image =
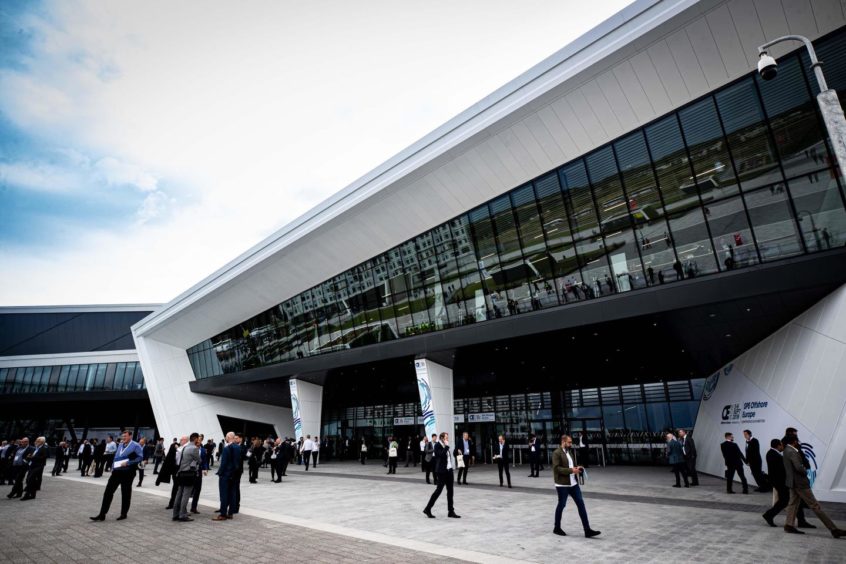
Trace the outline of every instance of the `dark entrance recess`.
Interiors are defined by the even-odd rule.
[[[241,433],[247,440],[251,437],[259,437],[263,439],[269,436],[276,437],[276,429],[270,424],[235,418],[218,415],[217,416],[224,433],[232,432]]]

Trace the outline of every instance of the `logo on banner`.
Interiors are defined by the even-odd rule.
[[[800,443],[800,447],[802,452],[808,460],[811,466],[806,472],[810,483],[811,488],[813,488],[817,473],[818,466],[815,453],[812,445],[808,443]]]
[[[717,372],[708,377],[704,383],[703,396],[703,401],[708,401],[711,397],[716,389],[720,376],[720,371]],[[731,372],[733,365],[730,364],[723,368],[723,372],[726,376]]]
[[[430,386],[425,379],[418,377],[417,381],[421,400],[421,406],[423,423],[427,430],[434,427],[435,423],[435,416],[432,407],[432,398]]]
[[[723,424],[740,423],[766,423],[765,411],[768,406],[768,401],[748,401],[748,402],[728,404],[723,407],[721,417]]]
[[[293,420],[295,433],[298,438],[302,433],[302,422],[300,414],[300,409],[297,392],[296,382],[292,381],[289,381],[291,396]]]

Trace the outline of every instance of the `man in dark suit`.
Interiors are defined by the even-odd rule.
[[[233,478],[237,469],[241,464],[240,459],[241,454],[240,447],[234,443],[234,432],[226,433],[225,446],[219,450],[220,455],[219,466],[216,473],[219,478],[219,487],[220,507],[217,516],[212,519],[215,521],[224,521],[228,519],[232,519],[232,514],[234,498]]]
[[[530,475],[527,477],[539,477],[540,465],[540,443],[537,437],[534,434],[530,434],[528,442],[528,451],[530,466]]]
[[[10,498],[22,497],[24,485],[23,483],[28,467],[28,457],[34,449],[29,443],[29,439],[25,437],[21,439],[12,459],[10,477],[13,483],[13,487],[7,497]]]
[[[443,432],[439,435],[439,439],[434,448],[434,454],[432,462],[437,485],[436,488],[423,512],[428,518],[434,518],[436,517],[430,512],[445,486],[447,490],[448,518],[461,518],[454,512],[453,495],[454,471],[456,467],[456,463],[449,445],[449,433]]]
[[[434,448],[437,443],[437,435],[433,433],[431,441],[427,441],[424,447],[423,454],[423,464],[421,464],[421,468],[425,470],[426,481],[428,485],[430,482],[429,477],[431,473],[433,473],[434,461]],[[437,485],[437,474],[434,473],[433,478]]]
[[[784,444],[778,439],[772,439],[771,443],[771,447],[766,456],[768,471],[768,478],[770,483],[777,493],[777,499],[773,506],[762,515],[765,520],[771,527],[777,526],[773,520],[788,505],[790,496],[790,489],[785,485],[786,477],[786,472],[782,453],[784,450]],[[806,521],[801,503],[797,511],[798,525],[799,528],[817,528]]]
[[[667,448],[668,461],[672,468],[675,475],[676,482],[672,487],[681,488],[680,477],[684,477],[684,487],[689,487],[689,481],[684,458],[681,442],[677,440],[672,433],[667,433],[665,436]]]
[[[506,442],[504,435],[499,435],[498,439],[498,443],[494,448],[494,453],[493,458],[497,461],[499,475],[500,487],[503,487],[503,474],[504,472],[507,479],[508,488],[512,487],[511,483],[509,466],[511,462],[511,447]]]
[[[105,468],[106,460],[106,441],[97,441],[93,454],[95,469],[94,477],[97,478],[102,477]]]
[[[766,475],[762,472],[762,460],[759,443],[757,439],[753,437],[750,430],[744,430],[743,433],[746,440],[746,459],[757,485],[755,492],[767,492],[771,491]]]
[[[36,492],[40,489],[43,470],[46,464],[47,454],[46,440],[44,436],[36,438],[35,446],[31,453],[26,456],[28,467],[26,479],[26,485],[23,497],[21,497],[21,501],[33,499],[36,497]]]
[[[56,449],[54,465],[51,471],[51,476],[61,475],[62,469],[65,462],[65,455],[67,447],[66,442],[60,442]]]
[[[695,443],[692,437],[690,437],[684,429],[679,429],[678,433],[679,439],[678,439],[681,444],[684,456],[685,465],[689,476],[690,476],[690,486],[698,486],[698,474],[696,470],[696,463],[697,453]]]
[[[724,458],[726,470],[725,472],[727,493],[731,494],[735,493],[733,490],[733,480],[736,472],[739,476],[743,489],[743,494],[748,494],[748,486],[743,467],[746,460],[736,443],[734,443],[734,438],[732,433],[727,432],[725,435],[725,440],[721,445],[722,454]]]
[[[784,527],[785,532],[796,534],[805,534],[792,525],[796,518],[800,501],[804,501],[829,530],[834,539],[846,536],[846,531],[838,528],[822,509],[812,492],[810,482],[800,454],[801,445],[797,435],[788,435],[783,438],[784,449],[785,484],[790,490],[790,498],[787,508],[787,516]]]
[[[463,455],[464,463],[463,474],[459,469],[459,478],[463,475],[463,484],[467,485],[467,476],[469,469],[475,461],[476,450],[474,441],[470,437],[469,432],[464,432],[462,437],[457,446]],[[459,479],[458,483],[462,483],[461,479]]]
[[[0,452],[0,485],[6,485],[8,480],[8,485],[14,485],[14,480],[12,477],[12,463],[15,453],[19,447],[19,441],[9,441],[9,443],[4,446]]]

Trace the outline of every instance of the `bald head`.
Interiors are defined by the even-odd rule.
[[[231,432],[226,433],[225,437],[225,441],[226,443],[230,443],[233,442],[235,435],[235,433],[230,431]]]

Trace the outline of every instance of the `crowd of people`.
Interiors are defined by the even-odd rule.
[[[118,487],[121,491],[120,521],[127,518],[130,507],[132,486],[142,487],[147,465],[152,462],[157,485],[171,484],[168,508],[174,521],[192,521],[198,512],[198,503],[204,480],[217,461],[217,486],[220,503],[213,521],[231,520],[240,510],[240,482],[246,464],[250,483],[257,484],[262,466],[270,469],[271,482],[280,484],[290,464],[302,464],[306,471],[317,466],[328,442],[307,434],[299,439],[268,437],[264,439],[229,432],[219,444],[196,433],[173,439],[166,448],[164,438],[148,443],[144,437],[135,442],[131,431],[122,432],[117,441],[112,434],[101,440],[62,441],[56,446],[51,474],[57,476],[68,471],[70,459],[77,456],[79,476],[97,478],[109,474],[99,513],[90,518],[94,521],[105,520]],[[846,535],[827,516],[812,493],[807,471],[810,467],[795,428],[787,428],[782,439],[772,439],[765,457],[769,473],[765,473],[759,442],[749,430],[744,431],[745,445],[743,451],[729,432],[720,447],[725,463],[726,493],[734,494],[735,475],[740,479],[743,495],[750,492],[744,468],[748,466],[756,485],[755,492],[773,492],[773,505],[762,515],[767,524],[775,528],[775,518],[786,509],[785,532],[798,535],[816,527],[806,520],[804,509],[811,509],[836,539]],[[466,431],[452,446],[448,433],[402,439],[389,436],[381,446],[387,474],[396,474],[400,458],[404,457],[406,467],[419,465],[427,483],[436,487],[422,513],[434,519],[433,507],[446,489],[448,518],[460,518],[454,508],[454,485],[468,485],[468,476],[477,459],[476,443]],[[601,534],[591,528],[580,487],[590,463],[587,437],[582,434],[575,439],[564,434],[552,456],[552,477],[559,498],[554,515],[553,534],[564,535],[560,518],[569,498],[575,503],[587,538]],[[49,451],[44,437],[38,437],[32,445],[27,437],[0,443],[0,484],[13,486],[7,497],[33,500],[40,489]],[[696,443],[685,429],[666,433],[666,458],[675,477],[674,488],[699,486]],[[501,434],[492,449],[492,461],[497,464],[500,486],[511,488],[512,444]],[[530,478],[537,478],[543,470],[542,437],[530,435],[524,449],[529,458]],[[367,460],[368,440],[361,438],[358,449],[362,465]],[[345,453],[353,451],[348,439],[334,442]]]

